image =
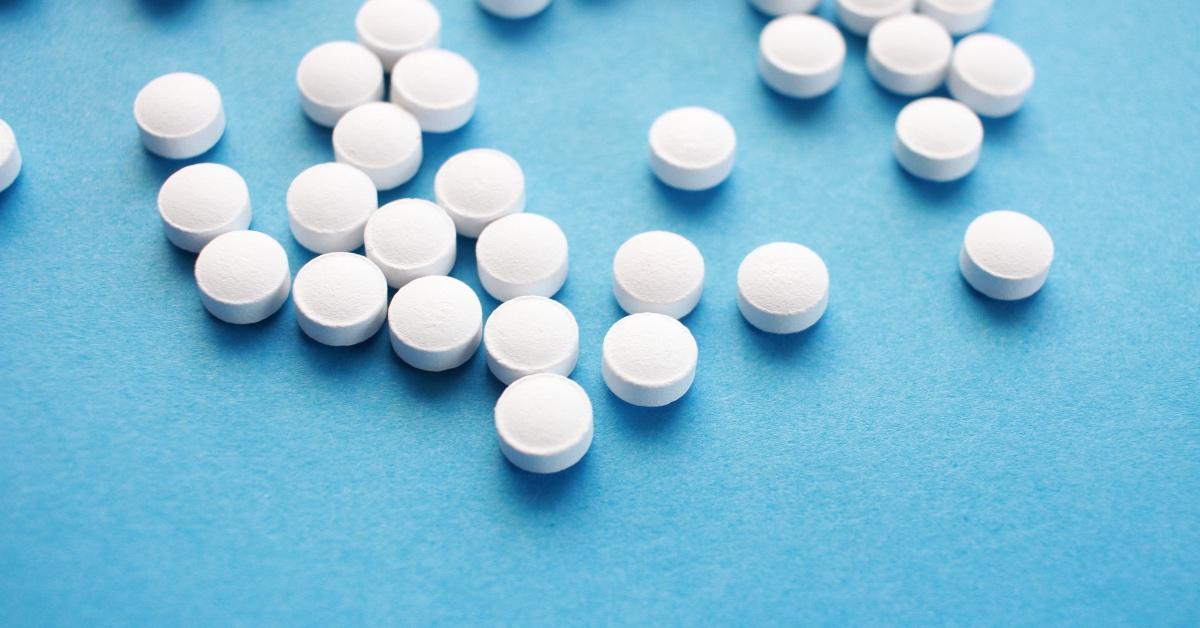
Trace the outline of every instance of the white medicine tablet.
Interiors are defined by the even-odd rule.
[[[434,184],[436,202],[447,211],[454,222],[459,234],[469,238],[477,238],[488,224],[502,217],[523,211],[525,206],[525,182],[523,172],[516,160],[501,151],[490,149],[471,149],[452,156],[437,171]]]
[[[474,114],[479,83],[478,73],[472,64],[463,56],[448,50],[440,49],[426,49],[406,55],[392,69],[390,100],[411,112],[416,117],[423,131],[440,133],[453,131],[465,125]]]
[[[836,86],[841,77],[846,51],[845,41],[841,33],[828,21],[810,15],[787,15],[768,22],[759,36],[758,70],[764,82],[775,91],[787,96],[799,98],[813,98],[827,93]]]
[[[22,167],[22,159],[15,135],[11,128],[4,120],[0,119],[0,193],[8,188],[16,179]]]
[[[541,12],[550,4],[551,0],[479,0],[480,6],[490,13],[499,17],[510,19],[519,19],[531,17]]]
[[[959,179],[970,173],[977,164],[982,146],[984,131],[979,117],[968,107],[956,101],[938,97],[927,97],[915,101],[903,108],[897,118],[894,151],[899,164],[913,176],[931,181],[944,182]]]
[[[515,466],[531,473],[555,473],[573,466],[587,453],[593,438],[593,414],[590,400],[585,390],[572,380],[555,374],[538,374],[521,379],[506,388],[497,402],[494,412],[496,431],[502,453]]]
[[[970,285],[985,296],[1000,300],[1018,300],[1032,296],[1045,284],[1054,255],[1054,246],[1050,234],[1041,224],[1027,215],[1013,211],[1003,210],[985,213],[974,220],[967,228],[960,254],[960,271]]]
[[[484,229],[477,240],[476,255],[479,278],[484,289],[497,300],[504,301],[521,296],[532,295],[550,297],[560,290],[566,279],[568,271],[568,244],[565,235],[555,222],[543,216],[529,213],[518,213],[496,220]]]
[[[382,325],[387,312],[387,282],[381,271],[369,260],[361,255],[345,252],[334,252],[318,256],[302,267],[295,277],[293,289],[293,300],[299,325],[306,334],[318,342],[332,346],[346,346],[360,343],[374,335]]]
[[[201,163],[188,166],[173,173],[163,184],[158,194],[157,203],[167,238],[175,245],[187,251],[198,252],[208,243],[223,233],[247,229],[252,219],[251,203],[248,188],[243,178],[229,166],[213,163]]]
[[[431,275],[447,275],[456,261],[457,239],[454,224],[442,208],[426,200],[409,198],[390,202],[372,214],[366,225],[364,236],[366,256],[380,267],[392,288],[399,288],[420,277]]]
[[[188,159],[206,152],[218,142],[225,129],[225,118],[221,97],[217,87],[205,77],[191,73],[179,72],[163,75],[151,81],[139,91],[134,104],[134,115],[139,128],[142,141],[147,150],[164,158],[177,159]]]
[[[381,192],[393,189],[409,181],[419,169],[423,156],[423,147],[420,127],[412,114],[393,104],[385,102],[372,102],[355,108],[342,117],[334,128],[332,140],[336,161],[348,164],[364,172]]]
[[[829,276],[823,260],[807,246],[789,242],[777,242],[758,247],[746,256],[739,267],[737,275],[738,299],[739,310],[750,324],[765,332],[777,334],[797,333],[811,327],[822,317],[828,304]]]
[[[576,365],[579,352],[579,328],[576,320],[568,308],[557,301],[542,296],[522,296],[503,303],[489,316],[484,328],[483,342],[489,369],[501,382],[508,384],[523,377],[538,373],[553,373],[565,376],[570,374]]]
[[[699,301],[703,289],[705,266],[701,253],[691,241],[675,233],[664,231],[650,231],[633,236],[618,249],[613,262],[613,285],[615,297],[622,308],[628,313],[653,312],[681,319],[692,311]]]
[[[860,36],[867,36],[872,28],[880,21],[889,17],[913,11],[916,0],[837,0],[836,12],[840,23],[850,32]]]
[[[421,370],[437,372],[452,369],[462,365],[474,355],[481,341],[483,320],[482,307],[478,297],[472,289],[460,280],[446,276],[427,276],[413,280],[397,291],[388,310],[389,334],[393,350],[406,363]]]
[[[669,404],[683,396],[690,388],[694,380],[698,358],[698,347],[692,333],[681,323],[673,318],[655,313],[640,313],[624,317],[611,327],[604,338],[602,350],[602,376],[610,390],[619,398],[631,404],[646,407],[657,407]]]
[[[384,67],[377,56],[369,49],[358,43],[346,41],[335,41],[319,45],[308,52],[302,59],[297,70],[296,78],[303,110],[312,121],[322,126],[333,127],[345,113],[362,104],[380,100],[384,92]]]
[[[654,121],[649,131],[650,165],[657,177],[666,185],[683,190],[696,191],[712,188],[723,182],[733,169],[737,137],[732,126],[724,116],[703,107],[684,107],[665,112]]]
[[[820,4],[822,0],[749,0],[752,5],[760,11],[771,16],[779,16],[787,14],[800,13],[812,13]]]
[[[309,167],[294,178],[287,191],[286,203],[291,231],[296,240],[304,247],[316,253],[326,253],[338,251],[351,251],[363,245],[364,226],[377,207],[377,191],[370,178],[358,169],[345,164],[329,162]]]
[[[954,45],[951,36],[941,24],[928,16],[915,14],[904,14],[881,20],[870,32],[868,40],[868,72],[884,88],[899,95],[914,96],[924,94],[936,89],[944,82]]]
[[[440,41],[441,19],[438,10],[432,3],[425,0],[368,0],[361,7],[356,16],[355,25],[359,42],[377,55],[382,63],[383,68],[390,69],[404,55],[418,50],[437,47]]]
[[[918,0],[918,10],[923,13],[938,21],[952,34],[958,36],[965,35],[983,28],[989,20],[994,0]]]
[[[282,246],[268,235],[253,231],[232,231],[219,236],[202,249],[196,261],[194,273],[203,305],[215,317],[225,322],[237,324],[252,324],[265,319],[278,311],[288,297],[291,285],[291,277],[287,256]]]
[[[989,33],[977,33],[961,40],[955,47],[949,71],[948,86],[951,95],[965,104],[981,115],[992,117],[1004,117],[1012,114],[1021,108],[1029,91],[1034,83],[1035,73],[1033,64],[1024,51],[1015,43],[1005,38]]]

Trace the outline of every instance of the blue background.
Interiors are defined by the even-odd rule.
[[[156,188],[178,166],[143,152],[130,111],[137,89],[160,73],[190,69],[220,86],[230,124],[222,143],[204,158],[234,166],[250,183],[257,228],[283,241],[295,270],[311,257],[290,238],[283,202],[290,179],[308,165],[330,159],[329,134],[302,117],[292,77],[303,52],[326,39],[352,38],[356,3],[325,0],[0,0],[0,115],[16,129],[27,163],[18,184],[0,197],[0,624],[308,624],[412,621],[562,623],[1039,623],[1196,625],[1200,620],[1200,217],[1200,45],[1200,13],[1192,0],[1001,0],[989,28],[1023,44],[1037,64],[1038,82],[1023,112],[988,126],[981,166],[960,184],[926,185],[903,174],[890,155],[893,119],[905,102],[874,87],[865,72],[862,39],[851,37],[844,78],[832,96],[813,102],[786,101],[763,88],[755,73],[756,35],[766,20],[739,0],[560,0],[536,20],[505,24],[465,0],[441,1],[444,45],[470,57],[483,77],[477,117],[459,133],[426,138],[426,164],[412,182],[381,199],[430,195],[436,166],[462,148],[493,145],[515,155],[527,173],[529,209],[558,220],[572,243],[572,272],[560,298],[576,312],[583,333],[578,377],[595,403],[595,444],[580,466],[554,477],[533,477],[508,466],[496,446],[490,410],[501,389],[479,357],[451,374],[421,374],[395,358],[383,333],[357,348],[324,348],[301,335],[290,306],[259,326],[225,326],[203,311],[190,276],[194,257],[167,244],[155,209]],[[600,339],[620,314],[610,292],[610,259],[624,238],[657,227],[693,238],[709,264],[705,296],[687,322],[702,350],[694,389],[673,407],[646,411],[616,401],[599,378]],[[831,308],[819,326],[794,338],[756,333],[737,314],[734,278],[740,259],[756,245],[781,238],[806,243],[824,256],[832,276]],[[958,276],[957,254],[964,228],[977,214],[1000,207],[1029,212],[1052,232],[1058,252],[1047,288],[1030,301],[1005,305],[976,296]],[[646,165],[645,133],[657,113],[693,103],[724,112],[739,132],[739,160],[731,180],[712,193],[680,194],[657,184]],[[464,241],[454,275],[478,287],[470,244]]]

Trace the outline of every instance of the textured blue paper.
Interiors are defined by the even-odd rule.
[[[831,96],[808,104],[774,97],[755,76],[756,35],[766,20],[738,0],[559,0],[540,18],[511,24],[488,17],[467,0],[443,0],[444,44],[471,57],[483,77],[477,118],[459,133],[427,138],[425,166],[414,181],[383,199],[430,195],[435,167],[459,149],[491,145],[512,153],[527,171],[529,208],[559,221],[571,241],[572,273],[561,298],[581,321],[580,380],[595,403],[595,445],[579,467],[555,477],[533,477],[508,466],[495,445],[490,409],[501,389],[479,357],[452,374],[420,374],[398,361],[383,334],[356,348],[329,349],[302,337],[290,308],[251,328],[222,325],[203,311],[190,276],[193,259],[165,242],[154,204],[158,186],[177,166],[142,151],[130,109],[145,81],[172,70],[206,74],[222,89],[230,127],[208,159],[230,164],[249,181],[257,228],[282,240],[296,269],[310,258],[288,235],[283,193],[300,169],[330,158],[328,133],[303,119],[294,90],[294,66],[313,44],[352,36],[356,3],[327,0],[0,0],[0,114],[17,132],[27,163],[18,184],[0,197],[0,625],[459,623],[848,623],[1196,625],[1200,620],[1200,54],[1200,13],[1192,0],[1001,0],[990,28],[1023,44],[1037,64],[1038,80],[1026,109],[1010,120],[990,122],[980,169],[962,183],[935,187],[904,176],[889,153],[894,116],[905,101],[876,89],[865,72],[862,39],[851,38],[844,80]],[[685,400],[663,410],[638,410],[611,397],[599,377],[599,342],[619,313],[609,290],[611,255],[627,236],[657,227],[691,237],[707,257],[708,281],[701,307],[686,320],[702,348],[698,378]],[[804,242],[824,256],[833,278],[830,311],[816,328],[795,338],[772,338],[746,326],[735,309],[735,267],[753,246],[780,238]],[[956,258],[964,228],[976,214],[1001,207],[1026,211],[1053,233],[1058,253],[1047,288],[1026,303],[1001,304],[978,297],[959,278]],[[712,193],[678,194],[655,183],[646,164],[645,133],[657,113],[692,103],[724,112],[739,132],[739,160],[731,180]],[[478,287],[470,244],[464,241],[454,275]]]

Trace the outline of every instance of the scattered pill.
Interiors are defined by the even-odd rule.
[[[1004,210],[988,212],[978,217],[967,227],[960,255],[960,269],[963,276],[974,289],[991,298],[1009,301],[1027,298],[1039,291],[1046,281],[1054,255],[1054,246],[1050,234],[1039,222],[1024,214],[1013,211]]]
[[[423,147],[420,127],[412,114],[393,104],[385,102],[372,102],[355,108],[344,115],[335,127],[332,136],[335,158],[339,162],[353,166],[366,174],[380,191],[393,189],[409,181],[419,169],[423,156]]]
[[[764,27],[759,39],[758,69],[763,81],[774,90],[784,95],[799,98],[813,98],[827,93],[836,86],[841,77],[846,51],[845,41],[841,33],[828,21],[812,16],[802,14],[785,16],[773,20]]]
[[[434,188],[436,201],[452,218],[459,234],[469,238],[477,238],[488,224],[502,217],[523,211],[525,206],[525,184],[523,172],[516,160],[501,151],[490,149],[471,149],[454,155],[441,166],[435,175]]]
[[[894,151],[899,164],[913,176],[932,181],[944,182],[958,179],[970,173],[978,162],[982,145],[984,131],[980,119],[971,109],[959,102],[944,98],[929,97],[914,101],[902,109],[897,119]]]
[[[368,0],[361,7],[356,16],[355,25],[359,42],[376,54],[385,69],[391,69],[403,55],[419,50],[438,47],[440,41],[441,19],[438,10],[432,3],[425,0]]]
[[[338,251],[351,251],[363,245],[364,228],[368,219],[377,207],[377,191],[370,178],[358,169],[345,164],[329,162],[312,166],[297,175],[288,188],[286,202],[291,231],[296,240],[304,247],[316,253],[326,253]]]
[[[507,301],[496,308],[488,318],[484,330],[483,342],[489,369],[502,383],[509,384],[523,377],[538,373],[553,373],[566,376],[575,368],[579,352],[579,331],[577,321],[567,307],[549,298],[538,296],[524,296]]]
[[[22,167],[22,157],[13,130],[4,120],[0,119],[0,193],[12,185],[18,176]]]
[[[983,28],[989,20],[994,0],[918,0],[918,10],[938,21],[953,35],[959,36],[968,34]]]
[[[928,16],[916,14],[904,14],[883,19],[870,32],[868,40],[868,71],[878,84],[890,91],[901,95],[914,96],[928,93],[938,88],[944,81],[954,45],[951,36],[941,24]]]
[[[309,51],[302,59],[297,70],[296,79],[301,99],[302,109],[313,122],[326,127],[333,127],[343,115],[354,108],[366,103],[380,100],[384,92],[384,68],[378,57],[369,49],[358,43],[346,41],[335,41],[322,44]]]
[[[437,372],[455,368],[467,362],[475,353],[480,343],[482,334],[482,307],[478,297],[472,289],[460,280],[446,276],[427,276],[413,280],[397,291],[388,310],[389,334],[393,350],[406,363],[421,370]]]
[[[225,117],[219,90],[211,81],[197,74],[180,72],[163,75],[151,81],[139,91],[134,104],[134,114],[144,146],[150,152],[168,159],[188,159],[208,151],[219,141],[225,129]]]
[[[611,391],[619,398],[631,404],[646,407],[657,407],[669,404],[683,396],[690,388],[694,379],[698,357],[698,347],[692,334],[683,324],[668,316],[647,312],[626,316],[615,323],[605,335],[602,350],[602,377]]]
[[[723,182],[733,170],[737,135],[728,120],[718,113],[702,107],[683,107],[666,112],[655,120],[649,131],[650,163],[654,173],[666,185],[683,190],[696,191],[712,188]]]
[[[837,0],[836,13],[841,24],[850,32],[863,37],[867,36],[872,28],[880,21],[889,17],[913,11],[916,0]]]
[[[560,290],[566,279],[568,271],[568,242],[560,227],[553,221],[543,216],[529,213],[518,213],[496,220],[486,227],[480,235],[476,247],[476,257],[480,281],[485,290],[497,300],[504,301],[521,296],[532,295],[550,297]]]
[[[532,473],[555,473],[573,466],[587,453],[593,438],[593,415],[591,403],[586,391],[574,381],[560,375],[545,373],[523,378],[515,382],[502,393],[494,409],[495,426],[501,451],[513,466]]]
[[[478,73],[472,64],[464,57],[451,51],[442,49],[426,49],[406,55],[394,66],[391,75],[391,101],[411,112],[420,124],[421,129],[427,132],[441,133],[453,131],[465,125],[474,114],[479,83]]]
[[[653,312],[681,319],[691,312],[698,303],[703,289],[705,266],[701,253],[691,241],[675,233],[664,231],[650,231],[633,236],[618,249],[613,262],[613,285],[615,297],[622,308],[628,313]]]
[[[194,272],[203,305],[216,318],[232,324],[251,324],[266,319],[278,311],[288,297],[291,285],[291,276],[286,253],[277,241],[263,233],[243,230],[230,232],[220,235],[202,249],[196,260]]]
[[[750,324],[765,332],[777,334],[797,333],[814,325],[824,315],[828,302],[829,278],[827,269],[822,259],[808,247],[790,242],[776,242],[758,247],[744,258],[737,272],[738,302],[739,310]]]
[[[749,0],[752,5],[760,11],[771,16],[779,16],[787,14],[800,13],[812,13],[820,4],[821,0]]]
[[[366,256],[382,270],[391,287],[399,288],[420,277],[431,275],[447,275],[456,261],[457,241],[454,223],[442,208],[426,200],[409,198],[390,202],[372,214],[366,225],[364,236]]]
[[[977,33],[962,39],[955,47],[949,70],[948,87],[952,96],[965,104],[979,114],[990,117],[1005,117],[1019,110],[1034,82],[1035,72],[1032,62],[1023,50],[1015,43],[1005,38],[988,33]]]
[[[361,343],[375,334],[383,324],[387,309],[387,284],[384,275],[371,261],[361,255],[345,252],[334,252],[318,256],[304,265],[296,275],[293,287],[293,300],[299,325],[303,331],[315,341],[332,346],[346,346]]]
[[[531,17],[541,12],[550,4],[551,0],[479,0],[479,4],[490,13],[499,17],[510,19],[519,19]]]
[[[191,165],[176,171],[163,183],[158,194],[157,203],[167,238],[176,246],[187,251],[198,252],[220,234],[247,229],[252,219],[251,201],[245,180],[234,170],[222,164],[201,163]]]

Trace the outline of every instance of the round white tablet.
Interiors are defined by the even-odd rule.
[[[1021,108],[1029,91],[1034,83],[1035,73],[1031,60],[1019,46],[1008,39],[988,33],[977,33],[961,40],[955,47],[949,71],[948,88],[952,95],[981,115],[992,117],[1001,117],[1013,114]]]
[[[567,307],[549,298],[538,296],[524,296],[507,301],[494,310],[487,320],[484,330],[483,342],[489,368],[500,381],[506,384],[535,373],[553,373],[566,376],[575,368],[579,352],[579,331],[577,321]]]
[[[203,305],[213,316],[228,323],[249,324],[261,321],[278,311],[288,297],[291,285],[291,277],[287,256],[282,246],[268,235],[253,231],[232,231],[219,236],[202,249],[196,261],[194,273]]]
[[[393,288],[399,288],[420,277],[431,275],[447,275],[456,261],[457,239],[454,224],[442,208],[426,200],[409,198],[391,202],[377,210],[367,222],[364,236],[366,256],[378,265]]]
[[[333,346],[347,346],[363,342],[375,334],[383,324],[387,309],[387,283],[381,271],[369,260],[361,255],[345,252],[334,252],[318,256],[302,267],[295,277],[293,289],[293,300],[299,325],[308,336],[320,343]]]
[[[823,95],[833,89],[840,79],[846,53],[846,46],[842,34],[828,21],[810,15],[787,15],[769,22],[760,34],[759,45],[758,69],[764,83],[783,95],[800,98],[811,98]]]
[[[918,0],[918,10],[923,13],[938,21],[952,34],[958,36],[965,35],[983,28],[989,20],[994,0]]]
[[[701,253],[691,241],[675,233],[664,231],[650,231],[633,236],[618,249],[613,262],[613,285],[615,297],[622,308],[628,313],[653,312],[681,319],[693,310],[701,297],[705,273],[705,265]]]
[[[223,233],[247,229],[252,219],[251,201],[245,180],[234,170],[226,165],[212,163],[192,164],[177,171],[163,183],[158,195],[157,202],[167,238],[175,245],[187,251],[198,252],[208,243]]]
[[[531,473],[555,473],[573,466],[587,453],[593,438],[593,417],[590,399],[582,387],[568,378],[553,374],[539,374],[520,379],[504,390],[496,404],[494,413],[496,430],[501,451],[514,466]]]
[[[377,55],[382,63],[382,67],[390,70],[403,55],[419,50],[438,47],[440,40],[441,20],[439,12],[433,4],[425,0],[368,0],[361,7],[356,16],[355,25],[359,42]]]
[[[969,174],[978,162],[983,140],[984,130],[979,117],[964,104],[945,98],[929,97],[914,101],[902,109],[897,119],[894,151],[899,164],[912,175],[926,180],[942,182],[956,180]]]
[[[177,159],[188,159],[206,152],[218,142],[225,129],[225,117],[220,94],[216,86],[205,77],[191,73],[179,72],[163,75],[151,81],[139,91],[134,104],[134,116],[139,128],[142,141],[147,150],[164,158]]]
[[[758,247],[744,258],[737,272],[738,302],[739,310],[750,324],[765,332],[777,334],[797,333],[814,325],[825,312],[828,302],[829,278],[827,269],[822,259],[808,247],[790,242],[777,242]]]
[[[482,336],[482,306],[475,292],[460,280],[446,276],[427,276],[413,280],[397,291],[388,310],[389,333],[393,350],[403,361],[418,369],[435,372],[453,369],[467,362],[477,350]]]
[[[469,238],[477,238],[486,226],[499,218],[523,211],[525,206],[525,181],[521,167],[512,157],[495,149],[472,149],[455,154],[441,166],[435,176],[434,189],[436,201],[453,219],[459,234]]]
[[[718,113],[702,107],[683,107],[666,112],[655,120],[649,131],[650,165],[655,174],[664,184],[678,189],[694,191],[709,189],[723,182],[733,170],[737,135],[728,120]]]
[[[749,0],[752,5],[765,14],[772,16],[778,16],[795,13],[812,13],[820,4],[821,0]]]
[[[478,73],[472,64],[462,55],[443,49],[427,49],[405,55],[392,69],[390,100],[411,112],[419,122],[422,130],[437,133],[453,131],[465,125],[474,114],[479,83]]]
[[[937,89],[944,81],[954,45],[950,35],[941,24],[928,16],[915,14],[904,14],[881,20],[870,32],[868,42],[868,70],[872,77],[884,88],[899,95],[914,96],[924,94]]]
[[[640,313],[624,317],[611,327],[604,338],[602,350],[602,376],[610,390],[619,398],[633,405],[648,407],[657,407],[669,404],[683,396],[690,388],[694,379],[698,357],[698,347],[692,334],[684,325],[673,318],[655,313]]]
[[[288,188],[286,202],[291,231],[296,240],[304,247],[316,253],[326,253],[338,251],[351,251],[363,245],[364,226],[377,207],[377,191],[370,178],[358,169],[345,164],[329,162],[310,167],[297,175]]]
[[[15,135],[11,128],[4,120],[0,119],[0,193],[8,188],[16,179],[20,172],[22,165],[22,159]]]
[[[378,57],[369,49],[358,43],[346,41],[335,41],[319,45],[308,52],[302,59],[297,70],[296,79],[304,112],[314,122],[325,127],[333,127],[345,113],[362,104],[381,100],[384,88],[384,68]]]
[[[840,22],[849,32],[865,37],[878,22],[888,17],[911,12],[914,8],[916,0],[837,0],[836,12]]]
[[[499,17],[510,19],[520,19],[530,17],[541,12],[550,4],[551,0],[479,0],[479,4],[490,13]]]
[[[423,156],[423,147],[420,127],[412,114],[393,104],[385,102],[373,102],[354,108],[340,119],[331,135],[336,160],[361,170],[372,180],[378,190],[383,191],[395,188],[409,181],[419,169]]]
[[[549,297],[557,293],[566,280],[568,269],[568,244],[565,235],[555,222],[543,216],[529,213],[517,213],[494,221],[480,233],[476,247],[476,255],[479,278],[484,289],[497,300],[504,301],[526,295]]]
[[[974,289],[991,298],[1001,300],[1018,300],[1032,296],[1045,284],[1054,255],[1054,246],[1051,236],[1041,224],[1027,215],[1013,211],[1004,210],[985,213],[974,220],[967,228],[960,256],[960,269],[963,276]]]

